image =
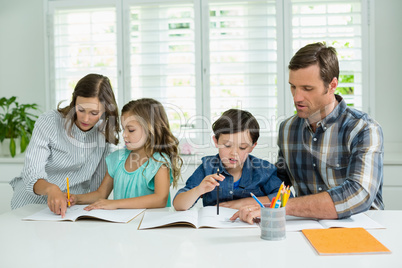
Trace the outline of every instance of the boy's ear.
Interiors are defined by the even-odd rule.
[[[250,152],[251,153],[257,144],[257,142],[255,142],[252,146]]]
[[[215,135],[213,135],[213,140],[216,148],[218,148],[218,141]]]

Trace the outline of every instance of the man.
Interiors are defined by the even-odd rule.
[[[384,209],[382,198],[383,170],[383,135],[380,125],[363,112],[349,108],[343,99],[335,93],[339,77],[339,65],[335,49],[322,43],[313,43],[302,48],[294,55],[289,64],[289,82],[297,114],[281,123],[278,136],[279,158],[277,163],[278,175],[287,185],[291,184],[294,188],[296,198],[290,199],[286,206],[286,213],[290,215],[326,219],[344,218],[371,209]],[[252,223],[254,218],[260,216],[260,210],[258,206],[249,206],[242,209],[231,218],[239,217],[244,221]]]

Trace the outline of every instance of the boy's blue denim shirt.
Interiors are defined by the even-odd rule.
[[[244,198],[251,197],[250,192],[251,192],[257,196],[268,196],[272,200],[276,195],[282,182],[277,176],[277,171],[276,166],[265,160],[249,155],[244,164],[240,180],[240,184],[238,188],[234,190],[233,176],[227,172],[222,163],[218,153],[216,156],[207,156],[202,158],[202,163],[188,179],[184,188],[180,189],[177,193],[175,197],[179,194],[187,191],[199,185],[206,176],[217,172],[218,167],[220,172],[226,178],[220,183],[219,192],[220,203]],[[212,206],[217,204],[216,187],[213,191],[206,193],[202,196],[203,200],[203,206]]]

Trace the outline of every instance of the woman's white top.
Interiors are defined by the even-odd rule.
[[[47,196],[41,196],[34,193],[32,188],[38,179],[43,179],[58,186],[62,191],[66,192],[66,178],[69,177],[70,194],[81,194],[96,190],[99,186],[106,172],[106,167],[105,158],[111,151],[111,145],[107,143],[103,134],[98,131],[99,122],[90,130],[86,132],[81,131],[74,123],[72,127],[71,136],[67,133],[65,124],[66,120],[57,110],[52,110],[41,115],[36,122],[31,140],[26,151],[24,166],[20,176],[13,179],[10,183],[14,190],[14,192],[11,202],[11,208],[14,209],[21,207],[27,204],[47,204]]]

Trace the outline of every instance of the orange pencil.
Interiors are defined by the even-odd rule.
[[[66,178],[67,184],[67,193],[68,203],[68,207],[72,206],[71,205],[69,200],[70,200],[69,184],[69,180],[68,177]]]
[[[275,202],[277,202],[277,200],[278,200],[281,193],[281,191],[284,186],[284,182],[283,181],[278,191],[277,195],[275,199]]]
[[[276,201],[275,196],[271,201],[270,208],[274,208],[275,206]]]

